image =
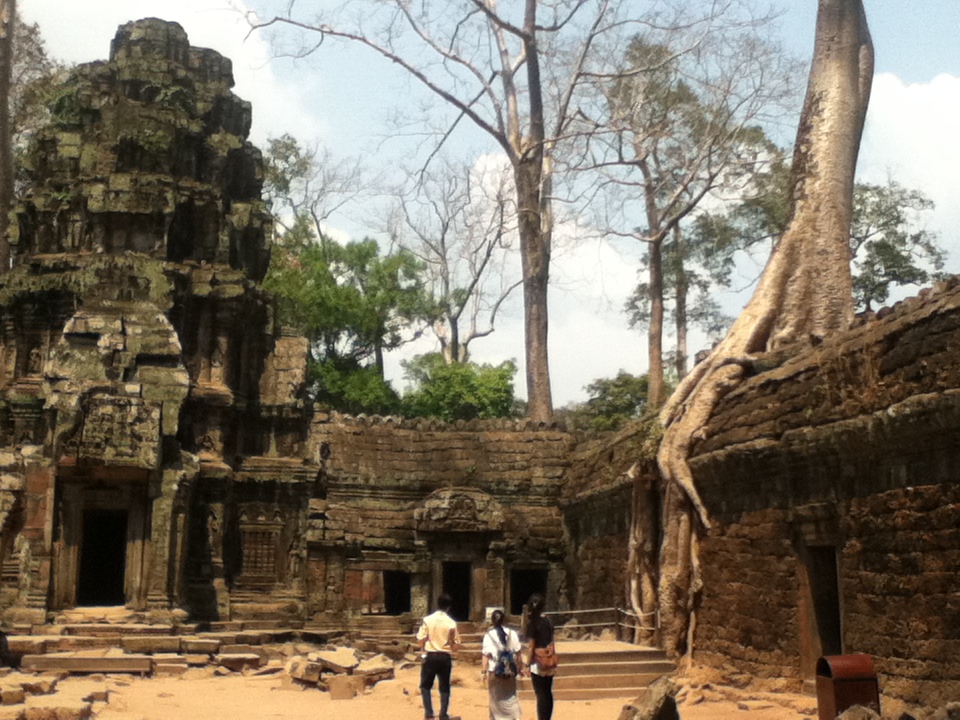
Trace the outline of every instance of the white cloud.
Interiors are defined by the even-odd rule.
[[[936,211],[930,216],[930,227],[941,232],[944,245],[950,249],[952,257],[947,269],[951,272],[960,272],[960,146],[960,77],[943,74],[928,82],[907,84],[892,74],[881,74],[875,78],[859,164],[859,179],[871,182],[884,182],[889,175],[906,187],[920,189],[936,203]]]

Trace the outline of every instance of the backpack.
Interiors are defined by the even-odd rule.
[[[514,652],[506,648],[503,643],[498,641],[499,652],[495,664],[493,673],[497,677],[507,678],[514,677],[518,674],[518,668],[515,659]]]

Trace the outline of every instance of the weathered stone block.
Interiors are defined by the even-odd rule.
[[[358,676],[342,675],[332,675],[325,678],[324,681],[326,688],[329,692],[332,700],[346,700],[354,698],[364,690],[364,679]]]

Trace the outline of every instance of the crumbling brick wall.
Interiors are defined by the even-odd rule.
[[[696,448],[691,466],[714,526],[701,543],[703,588],[695,647],[699,661],[735,669],[750,678],[786,679],[789,687],[813,679],[815,658],[830,639],[816,602],[829,602],[829,594],[814,589],[824,579],[811,558],[835,549],[838,634],[841,652],[866,652],[875,658],[884,698],[927,708],[960,694],[960,603],[956,595],[957,561],[960,557],[960,450],[955,441],[960,428],[960,371],[960,290],[954,281],[808,350],[789,349],[760,359],[756,374],[722,401]]]

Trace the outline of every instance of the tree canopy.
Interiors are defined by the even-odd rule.
[[[512,361],[506,361],[497,365],[472,363],[447,363],[440,353],[433,353],[419,356],[404,363],[407,378],[412,382],[413,388],[403,396],[403,414],[412,417],[434,417],[449,421],[509,417],[515,413],[516,405],[513,389],[513,379],[516,373],[516,364]]]

